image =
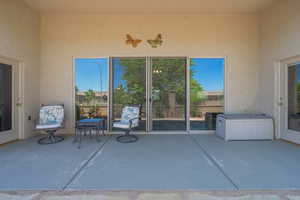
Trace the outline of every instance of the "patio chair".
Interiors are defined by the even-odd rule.
[[[138,137],[134,135],[130,134],[131,130],[134,128],[138,127],[139,123],[140,107],[139,105],[135,105],[133,106],[127,106],[123,108],[122,113],[121,121],[115,122],[113,123],[113,127],[116,128],[120,129],[125,131],[125,134],[117,137],[117,141],[121,143],[129,143],[136,142],[138,139]]]
[[[63,136],[59,136],[55,135],[56,131],[57,131],[62,128],[63,128],[64,118],[64,105],[41,105],[41,107],[39,113],[39,117],[38,122],[36,125],[36,130],[40,130],[46,132],[47,136],[40,139],[38,141],[39,144],[51,144],[60,142],[64,140]]]

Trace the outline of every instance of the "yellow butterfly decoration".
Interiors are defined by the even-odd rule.
[[[131,35],[127,34],[126,35],[126,39],[127,37],[126,44],[128,45],[132,45],[132,47],[136,48],[141,41],[142,43],[142,40],[138,39],[133,39],[133,37]]]
[[[158,34],[156,38],[153,40],[150,39],[146,41],[151,45],[152,48],[156,48],[162,45],[163,42],[161,34]]]

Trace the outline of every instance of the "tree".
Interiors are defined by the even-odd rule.
[[[152,77],[153,91],[155,91],[158,99],[154,103],[154,108],[156,108],[159,115],[164,116],[160,111],[161,106],[168,108],[175,105],[170,105],[170,98],[175,97],[176,104],[181,105],[185,104],[186,98],[186,81],[185,77],[186,71],[186,59],[180,58],[152,58]],[[114,89],[114,103],[123,105],[126,104],[144,104],[146,91],[146,63],[145,59],[120,58],[119,63],[122,68],[123,73],[120,79],[124,82]],[[190,74],[191,98],[191,102],[198,102],[202,99],[204,99],[202,86],[193,78],[193,70]]]
[[[90,104],[92,100],[93,101],[94,100],[96,96],[94,91],[90,89],[89,90],[84,92],[85,96],[85,102],[86,100],[87,104]]]
[[[146,68],[145,70],[146,63],[144,59],[138,59],[124,58],[120,60],[120,65],[124,67],[123,69],[124,73],[122,79],[124,79],[126,83],[121,87],[123,88],[118,90],[123,94],[123,98],[121,99],[122,103],[131,104],[142,104],[145,102],[146,82]]]
[[[78,86],[75,86],[75,93],[76,95],[79,91]]]
[[[96,96],[94,91],[90,89],[89,90],[84,92],[85,96],[85,102],[86,100],[88,107],[92,101],[95,100]],[[94,104],[95,105],[90,105],[92,106],[89,110],[89,117],[91,118],[93,115],[94,114],[96,113],[96,105]]]

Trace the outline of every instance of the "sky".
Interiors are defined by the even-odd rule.
[[[191,69],[194,73],[193,78],[198,82],[201,84],[205,91],[220,91],[224,89],[224,66],[225,62],[224,58],[193,58],[192,61],[193,65],[189,67],[191,68]]]
[[[75,60],[76,74],[76,85],[80,91],[85,91],[91,89],[97,91],[108,91],[108,60],[105,58],[81,58]],[[224,58],[193,58],[193,64],[190,69],[194,72],[193,78],[201,84],[205,91],[219,91],[224,89]],[[118,60],[115,60],[114,65],[115,69],[117,69],[115,72],[115,77],[120,77],[123,73],[119,64]],[[114,80],[116,85],[121,82],[126,83],[119,80]]]
[[[122,78],[124,71],[123,69],[124,67],[120,65],[120,58],[114,58],[112,59],[113,71],[113,75],[114,79],[113,82],[114,80],[113,87],[115,88],[119,87],[121,85],[126,86],[126,80],[122,79]]]
[[[81,58],[75,60],[75,65],[76,71],[75,69],[76,79],[76,86],[78,87],[79,91],[85,91],[89,89],[91,89],[97,91],[108,91],[108,60],[105,58],[87,58],[81,59]]]

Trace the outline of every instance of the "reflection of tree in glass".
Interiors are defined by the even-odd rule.
[[[185,73],[186,67],[186,58],[152,58],[153,86],[153,90],[158,91],[156,94],[157,96],[156,106],[154,107],[158,116],[163,117],[164,113],[160,112],[162,107],[169,109],[170,105],[170,99],[175,98],[175,104],[180,105],[184,105],[186,97],[186,84]],[[145,59],[121,58],[120,63],[121,67],[122,65],[123,75],[119,78],[125,82],[114,89],[114,103],[123,105],[128,104],[143,104],[145,101],[145,76],[145,65],[146,67]],[[191,99],[191,103],[200,101],[205,98],[202,93],[203,89],[199,82],[196,81],[193,77],[193,70],[190,74]],[[182,112],[185,107],[181,106]]]
[[[85,101],[87,102],[88,106],[94,106],[92,107],[91,107],[89,113],[89,117],[93,117],[91,116],[95,115],[96,110],[96,106],[94,105],[90,105],[93,100],[95,100],[96,96],[95,92],[91,89],[88,89],[90,90],[84,92],[85,96]]]
[[[123,76],[118,78],[125,81],[124,83],[119,85],[118,87],[114,89],[114,103],[123,105],[130,104],[143,104],[145,101],[145,89],[146,91],[145,85],[145,81],[146,73],[145,68],[146,64],[144,59],[125,58],[121,58],[120,61],[120,65],[122,66]]]
[[[195,71],[193,69],[194,63],[192,58],[190,61],[190,98],[191,104],[200,103],[205,100],[206,100],[206,96],[203,93],[204,90],[202,86],[194,77]]]
[[[88,89],[90,90],[84,92],[85,96],[85,101],[86,101],[88,105],[94,100],[96,96],[94,91],[92,89]]]
[[[296,85],[297,89],[297,114],[299,114],[300,112],[300,83],[297,83],[297,87]]]
[[[177,105],[179,105],[185,105],[186,89],[185,81],[186,59],[182,58],[154,58],[152,61],[152,67],[153,77],[152,75],[153,90],[157,91],[158,99],[155,103],[158,104],[156,113],[160,116],[157,117],[163,117],[164,113],[160,111],[162,106],[167,109],[170,107],[170,100],[173,96]],[[123,77],[119,78],[125,82],[114,89],[114,103],[123,105],[130,104],[143,104],[145,101],[145,95],[146,89],[145,85],[146,81],[145,79],[146,75],[145,66],[146,66],[145,59],[121,58],[120,62],[123,72]],[[190,70],[190,96],[191,104],[201,103],[205,98],[201,84],[194,78],[194,71]],[[192,59],[190,65],[193,66]],[[184,109],[184,106],[183,107],[180,109]]]
[[[168,113],[163,113],[163,110],[170,113],[169,109],[172,107],[175,115],[175,105],[185,105],[185,90],[186,80],[185,76],[186,72],[185,73],[186,67],[185,69],[186,63],[186,59],[178,58],[153,58],[152,61],[152,66],[153,76],[152,74],[153,82],[153,89],[159,91],[159,101],[154,102],[156,111],[157,117],[164,117]]]

